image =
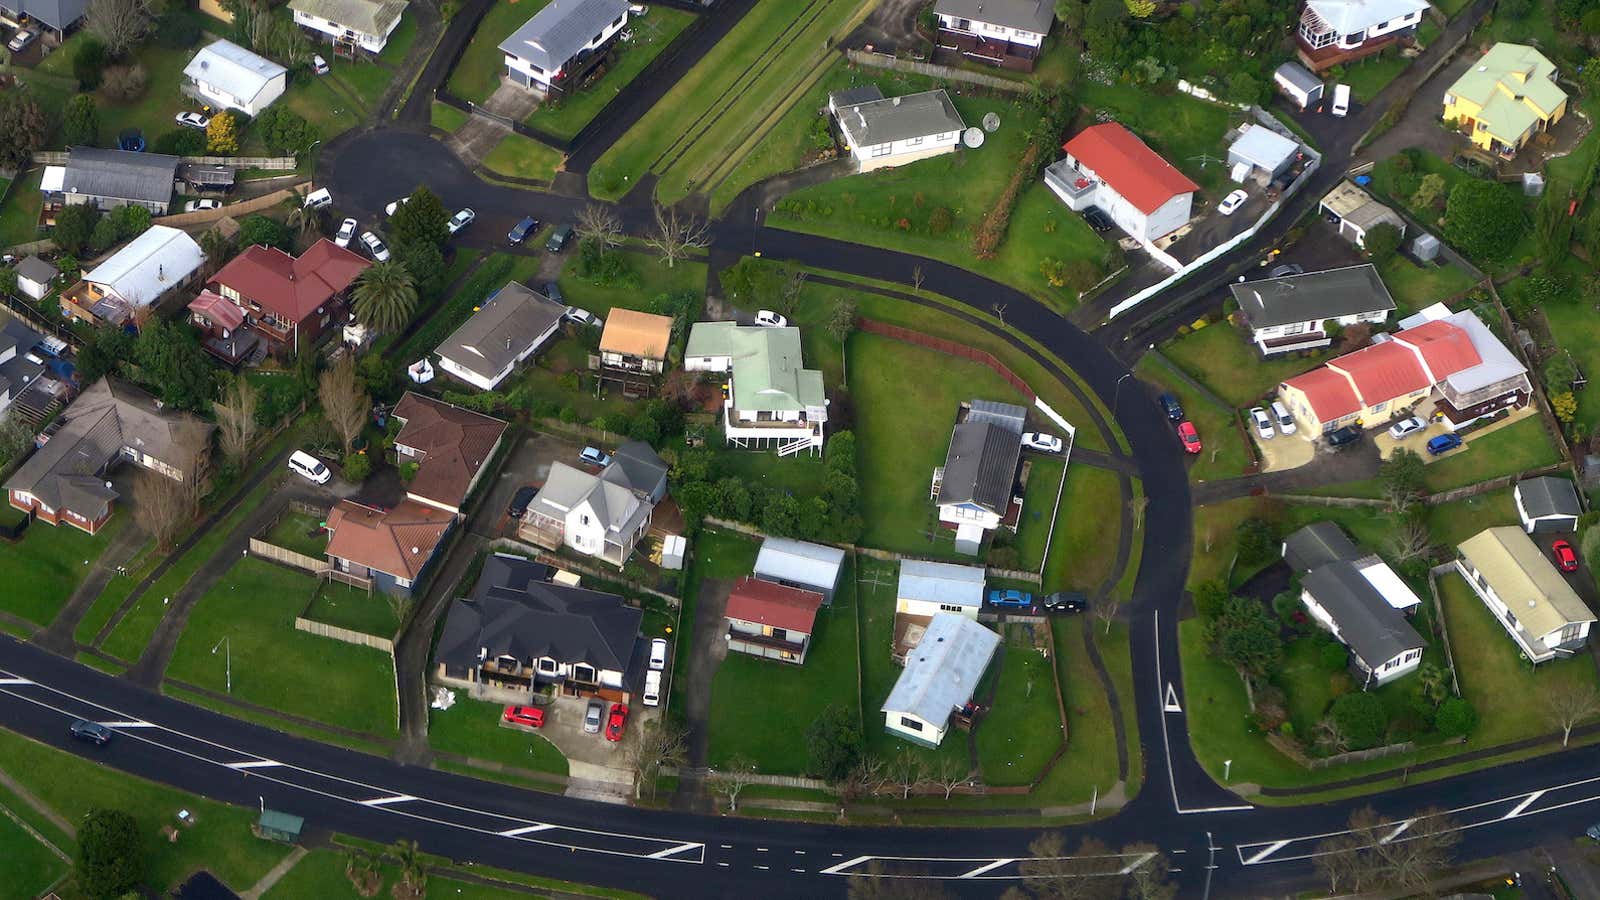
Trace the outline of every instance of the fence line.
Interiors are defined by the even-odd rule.
[[[1449,637],[1447,622],[1437,586],[1436,579],[1439,574],[1458,571],[1452,562],[1433,567],[1428,570],[1428,584],[1433,601],[1434,619],[1445,650],[1455,696],[1460,697],[1461,693],[1453,657],[1453,651]]]
[[[393,640],[364,633],[297,616],[294,622],[294,629],[355,645],[364,646],[393,654]]]
[[[213,223],[227,217],[257,212],[279,206],[286,200],[306,193],[310,188],[310,182],[303,182],[288,188],[280,189],[258,197],[223,206],[215,209],[173,214],[156,218],[152,221],[158,224],[179,227]]]
[[[183,163],[198,165],[215,165],[283,171],[296,169],[299,165],[295,156],[281,157],[237,157],[215,156],[184,156],[179,158]],[[70,153],[66,151],[38,151],[32,154],[32,160],[35,164],[46,165],[66,165],[70,159]]]
[[[893,56],[854,49],[848,49],[843,52],[850,62],[870,67],[924,75],[936,78],[967,83],[1019,94],[1029,91],[1029,84],[1001,77],[967,71],[933,63],[899,59]]]
[[[331,570],[331,564],[324,559],[315,558],[276,545],[257,537],[250,537],[248,550],[251,554],[280,564],[312,573],[319,576]]]
[[[993,370],[1033,402],[1038,396],[1027,383],[990,353],[952,341],[936,337],[914,330],[859,316],[855,322],[861,330],[931,349],[946,354],[975,361]]]

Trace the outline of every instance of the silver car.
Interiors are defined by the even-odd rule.
[[[1275,437],[1276,433],[1272,421],[1267,414],[1266,410],[1261,407],[1255,407],[1250,410],[1250,416],[1259,437],[1264,440],[1269,440]]]
[[[604,705],[602,701],[592,697],[587,706],[584,718],[584,732],[592,734],[599,733],[604,711]]]
[[[1395,440],[1400,440],[1414,433],[1422,430],[1426,427],[1424,422],[1419,418],[1414,416],[1398,422],[1391,426],[1389,430],[1390,437]]]

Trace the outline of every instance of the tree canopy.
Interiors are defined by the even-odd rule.
[[[1472,179],[1454,186],[1448,195],[1444,231],[1447,239],[1470,257],[1487,260],[1504,259],[1526,230],[1527,222],[1520,199],[1510,187],[1494,182]]]
[[[115,897],[136,890],[145,878],[146,862],[139,826],[133,816],[120,810],[93,808],[86,813],[77,830],[78,849],[76,875],[80,887],[91,897]]]

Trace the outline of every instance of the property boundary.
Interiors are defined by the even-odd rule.
[[[887,337],[927,348],[949,355],[977,362],[996,372],[1032,402],[1036,402],[1038,397],[1028,384],[994,356],[986,351],[903,327],[864,317],[857,317],[856,324],[862,331]]]
[[[1031,88],[1028,83],[980,73],[971,72],[934,63],[900,59],[894,56],[855,49],[845,49],[844,54],[850,62],[860,65],[928,76],[939,79],[962,82],[1019,94],[1025,93]]]
[[[296,630],[305,632],[351,644],[369,647],[392,655],[394,650],[394,640],[336,626],[306,618],[302,615],[295,618],[294,625]]]

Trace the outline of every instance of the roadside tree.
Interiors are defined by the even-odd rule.
[[[115,897],[138,890],[144,879],[146,871],[146,852],[137,821],[126,811],[92,807],[79,824],[76,835],[78,846],[76,877],[79,888],[92,897]]]
[[[1568,680],[1556,682],[1546,686],[1540,691],[1540,699],[1548,720],[1563,731],[1563,748],[1569,743],[1571,732],[1577,724],[1600,713],[1600,693],[1591,685]]]
[[[319,397],[328,421],[340,437],[342,450],[349,451],[365,424],[371,405],[371,399],[365,392],[357,375],[352,354],[346,354],[333,366],[322,372],[319,378]]]
[[[707,779],[707,786],[713,792],[725,798],[730,812],[737,811],[737,804],[739,796],[745,787],[755,782],[757,774],[757,767],[754,760],[742,754],[737,754],[724,765],[712,770]]]

